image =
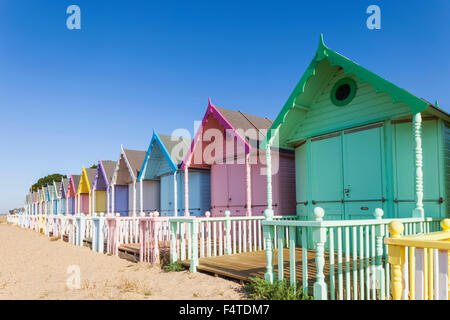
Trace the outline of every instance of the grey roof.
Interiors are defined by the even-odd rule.
[[[183,161],[189,149],[192,142],[192,139],[185,138],[183,137],[171,136],[163,134],[158,134],[161,141],[167,150],[176,165],[180,165]],[[178,151],[178,154],[174,154]]]
[[[85,171],[86,169],[87,178],[89,182],[89,187],[92,188],[94,181],[95,176],[97,169],[93,168],[86,168]]]
[[[117,161],[107,160],[101,160],[108,182],[108,183],[111,181],[115,168],[117,164]]]
[[[124,150],[127,158],[130,165],[135,176],[136,177],[139,175],[139,171],[141,168],[144,161],[146,155],[146,151],[142,151],[125,149]]]
[[[72,173],[72,176],[75,188],[75,192],[77,192],[79,184],[81,179],[81,175],[73,175]]]
[[[258,134],[257,140],[260,141],[262,140],[271,126],[273,122],[273,120],[244,113],[240,111],[236,111],[220,107],[216,107],[225,119],[236,129],[240,129],[246,131],[250,129],[255,129],[259,130],[260,134]],[[245,139],[251,138],[252,140],[256,137],[251,137],[245,134]]]
[[[68,185],[69,179],[67,178],[63,178],[62,182],[63,182],[64,191],[67,192]]]

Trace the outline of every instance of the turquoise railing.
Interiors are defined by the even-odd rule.
[[[324,212],[322,208],[315,207],[314,212],[315,221],[292,221],[274,220],[269,216],[263,223],[267,263],[265,279],[272,282],[277,278],[273,267],[274,243],[283,244],[285,232],[279,232],[275,235],[278,230],[287,230],[290,236],[289,261],[288,265],[290,282],[293,286],[297,281],[296,273],[298,267],[303,280],[302,285],[305,293],[312,291],[315,299],[362,300],[389,299],[389,267],[386,245],[383,245],[383,238],[388,235],[387,225],[394,220],[403,222],[407,234],[412,234],[432,232],[439,229],[439,219],[433,218],[423,218],[382,219],[383,210],[377,208],[374,213],[376,219],[327,221],[323,220]],[[277,250],[277,272],[279,280],[285,279],[284,250]],[[296,260],[295,245],[300,245],[302,257]],[[313,283],[309,284],[310,268],[316,270]],[[295,233],[300,233],[300,243],[295,243]],[[309,266],[308,257],[311,261],[311,255],[315,261],[315,265]]]

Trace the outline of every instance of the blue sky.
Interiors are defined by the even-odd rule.
[[[154,127],[160,133],[170,133],[177,128],[185,128],[193,132],[193,120],[201,120],[210,96],[216,105],[274,119],[315,53],[321,32],[327,45],[372,71],[419,96],[433,102],[438,99],[442,108],[450,112],[449,70],[450,2],[442,0],[428,1],[271,1],[183,1],[178,3],[163,1],[118,1],[50,0],[44,1],[0,0],[0,147],[3,155],[0,159],[0,212],[21,205],[28,187],[40,177],[52,173],[80,173],[82,167],[96,163],[99,158],[117,160],[122,143],[126,148],[146,150]],[[66,7],[76,3],[81,9],[82,30],[66,29]],[[381,7],[381,30],[369,30],[366,26],[366,7],[375,3]]]

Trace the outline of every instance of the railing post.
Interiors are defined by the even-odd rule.
[[[318,227],[313,229],[313,241],[315,245],[316,253],[315,259],[317,272],[316,277],[316,281],[313,288],[314,295],[314,299],[319,300],[327,300],[327,286],[324,280],[325,279],[324,270],[325,261],[324,254],[324,245],[326,241],[326,231],[327,231],[325,227]],[[325,213],[321,207],[315,207],[313,213],[316,221],[321,222]]]
[[[85,225],[86,223],[84,214],[80,214],[80,221],[79,225],[80,227],[78,235],[80,237],[78,238],[79,244],[77,245],[82,246],[83,246],[83,242],[85,234]]]
[[[92,232],[92,250],[94,251],[98,251],[99,246],[98,243],[99,224],[99,220],[96,212],[93,212],[92,216],[90,217],[92,222],[91,224]]]
[[[159,265],[160,262],[159,257],[159,233],[160,223],[159,212],[155,212],[154,215],[154,221],[153,226],[154,230],[153,235],[154,237],[153,242],[154,240],[153,250],[152,263],[158,265]]]
[[[228,255],[232,253],[231,248],[231,225],[230,212],[231,211],[227,210],[225,212],[225,254]]]
[[[401,246],[388,245],[388,262],[392,265],[391,272],[391,281],[392,295],[394,300],[400,300],[402,296],[403,286],[403,282],[402,273],[403,265],[405,261],[405,248]],[[389,224],[388,228],[392,238],[399,238],[402,233],[403,233],[404,227],[402,223],[398,221],[394,221]]]
[[[377,285],[378,297],[384,300],[385,298],[385,276],[384,269],[382,265],[383,248],[384,226],[385,225],[381,224],[382,218],[384,214],[383,210],[380,208],[376,208],[374,212],[375,218],[381,223],[375,226],[376,248],[376,267],[375,274]]]
[[[198,265],[198,223],[199,222],[192,218],[191,223],[191,239],[192,249],[190,265],[190,271],[191,273],[195,273]]]
[[[273,245],[274,237],[273,226],[263,226],[264,240],[266,244],[266,262],[267,260],[266,268],[266,272],[264,277],[267,282],[273,283],[276,278],[275,274],[273,270]],[[272,221],[274,213],[272,209],[267,209],[264,211],[265,221]]]
[[[104,232],[105,228],[104,229],[106,219],[105,214],[102,212],[101,211],[99,218],[98,238],[98,252],[103,253],[104,253],[104,249],[105,245],[104,242],[105,236]]]
[[[169,220],[170,228],[170,262],[173,263],[177,261],[177,227],[178,223]]]

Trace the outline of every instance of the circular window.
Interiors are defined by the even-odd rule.
[[[335,83],[331,92],[331,99],[334,105],[339,106],[344,106],[350,103],[353,99],[356,93],[357,86],[355,81],[351,78],[344,78]]]

